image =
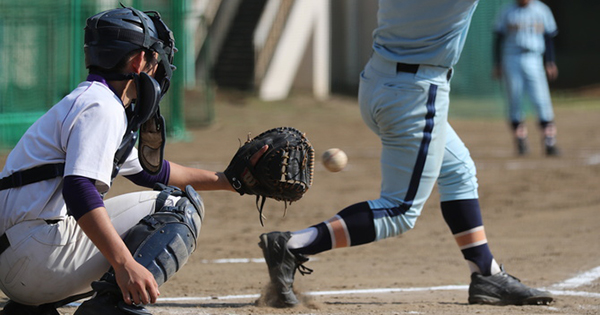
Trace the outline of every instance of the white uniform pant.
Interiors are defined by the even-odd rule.
[[[516,123],[525,121],[525,111],[523,105],[523,93],[527,94],[541,122],[552,122],[554,119],[554,115],[549,87],[543,62],[543,57],[541,54],[530,52],[532,53],[514,54],[507,54],[503,55],[503,72],[504,84],[508,99],[508,114],[510,122]]]
[[[0,256],[0,288],[13,301],[24,304],[37,305],[59,301],[67,297],[91,291],[90,283],[98,279],[111,268],[108,262],[82,230],[73,217],[70,216],[54,224],[49,224],[42,220],[26,221],[9,228],[6,233],[12,245]],[[145,191],[121,195],[104,201],[108,214],[117,232],[124,237],[129,229],[135,225],[145,216],[154,212],[154,204],[159,191]],[[167,204],[174,203],[181,197],[170,196]]]
[[[466,147],[447,121],[448,114],[451,70],[446,68],[420,65],[417,74],[396,71],[396,63],[386,60],[374,53],[362,74],[359,91],[359,103],[364,121],[380,138],[382,143],[381,166],[382,179],[380,198],[368,202],[374,214],[376,240],[392,237],[412,229],[437,181],[442,201],[462,200],[478,198],[476,172],[475,166]]]

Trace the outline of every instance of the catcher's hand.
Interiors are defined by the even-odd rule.
[[[268,130],[253,138],[249,138],[237,151],[224,173],[234,189],[241,194],[257,195],[256,204],[259,211],[261,225],[263,225],[262,209],[267,197],[284,202],[287,210],[287,204],[300,199],[312,184],[314,169],[314,149],[303,133],[292,127],[280,127]],[[254,164],[250,162],[252,156],[267,144],[268,148]]]

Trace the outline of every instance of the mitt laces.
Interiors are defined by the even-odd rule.
[[[264,227],[264,221],[266,217],[263,213],[264,204],[265,204],[267,197],[258,195],[256,198],[256,204],[259,215],[260,224]],[[284,200],[284,212],[283,217],[285,217],[287,213],[287,208],[289,204],[291,204],[292,203]]]
[[[259,218],[261,226],[265,227],[264,226],[264,219],[266,219],[267,218],[263,215],[263,211],[264,205],[266,201],[266,197],[264,196],[257,195],[256,198],[256,203],[257,209],[259,213]],[[260,206],[259,204],[260,202]]]

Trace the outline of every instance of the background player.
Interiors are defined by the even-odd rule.
[[[10,153],[0,176],[0,288],[10,299],[4,309],[4,315],[43,314],[58,314],[56,307],[88,294],[92,281],[96,295],[78,308],[76,314],[149,314],[141,305],[155,302],[159,294],[158,287],[180,268],[194,249],[203,213],[203,204],[194,190],[234,190],[222,172],[214,172],[186,167],[162,159],[164,144],[164,122],[158,108],[160,99],[168,89],[175,49],[172,34],[156,12],[145,13],[132,8],[121,8],[103,12],[89,18],[85,30],[85,47],[86,65],[90,72],[88,78],[32,125]],[[169,186],[159,191],[144,191],[119,196],[103,201],[103,197],[118,173],[140,186],[153,187],[156,182],[180,187],[191,186],[182,191]],[[265,152],[264,148],[253,156],[252,164]],[[165,269],[150,268],[156,260]],[[139,152],[134,147],[139,128]],[[152,233],[159,228],[167,233]]]
[[[494,77],[498,78],[503,77],[504,86],[507,94],[509,121],[513,131],[518,153],[521,155],[528,154],[527,129],[524,123],[525,116],[522,104],[522,97],[524,92],[529,96],[539,118],[539,124],[543,134],[545,153],[549,156],[554,156],[559,154],[556,144],[556,130],[548,80],[555,80],[558,75],[558,69],[555,63],[555,59],[553,39],[557,34],[557,27],[551,11],[545,4],[537,0],[516,0],[516,3],[505,8],[497,18],[495,27],[494,70]]]
[[[289,307],[299,303],[293,291],[293,282],[296,268],[302,273],[310,272],[302,264],[309,260],[306,256],[337,248],[361,245],[392,237],[412,229],[436,182],[440,189],[442,214],[471,270],[471,283],[469,289],[469,303],[494,304],[545,304],[554,300],[549,293],[529,288],[503,270],[494,259],[487,242],[478,201],[476,170],[469,152],[447,121],[452,66],[458,62],[478,0],[379,0],[378,25],[373,34],[373,54],[361,75],[359,94],[360,109],[365,122],[380,138],[382,144],[381,161],[382,184],[380,198],[354,204],[342,210],[329,220],[296,232],[272,232],[260,235],[260,244],[267,263],[271,282],[277,292],[276,301],[272,306]]]

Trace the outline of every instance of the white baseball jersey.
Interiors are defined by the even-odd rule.
[[[0,177],[5,177],[15,172],[50,163],[65,163],[64,176],[73,175],[83,176],[96,180],[96,188],[102,193],[108,191],[111,181],[114,155],[121,142],[127,126],[126,116],[122,102],[107,86],[99,82],[85,81],[53,107],[30,127],[9,155]],[[0,234],[13,225],[26,220],[63,218],[67,215],[62,193],[62,178],[56,178],[19,187],[0,191]],[[121,170],[120,174],[133,174],[143,171],[137,160],[137,151],[134,150]]]

